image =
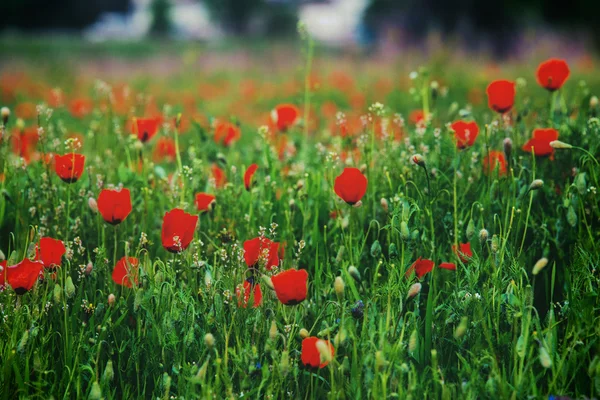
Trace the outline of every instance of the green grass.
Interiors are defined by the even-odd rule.
[[[0,205],[0,247],[11,265],[33,254],[33,246],[42,235],[62,239],[73,252],[52,279],[49,273],[29,292],[19,297],[9,287],[0,293],[0,398],[325,398],[500,399],[546,398],[550,395],[597,398],[600,392],[599,201],[600,122],[589,98],[600,89],[598,76],[576,68],[560,93],[565,105],[550,113],[550,95],[535,83],[535,60],[506,63],[500,72],[485,72],[486,60],[472,64],[442,52],[434,54],[415,82],[408,79],[411,63],[393,62],[378,64],[316,57],[311,70],[323,83],[306,94],[311,85],[296,60],[269,68],[256,56],[250,70],[229,69],[213,72],[187,65],[179,74],[156,79],[139,73],[127,81],[135,92],[151,95],[171,119],[180,112],[199,121],[179,136],[180,160],[154,162],[152,154],[157,138],[141,147],[126,134],[125,118],[143,114],[145,97],[135,96],[127,116],[115,113],[104,91],[94,89],[96,77],[79,70],[42,69],[32,65],[12,96],[3,93],[3,103],[13,110],[21,101],[42,102],[44,90],[31,89],[30,80],[45,88],[61,85],[68,98],[84,94],[93,98],[95,110],[79,120],[62,107],[24,124],[43,127],[45,133],[37,150],[64,153],[67,134],[81,133],[87,168],[79,182],[69,185],[58,178],[51,167],[35,161],[23,167],[7,139],[0,143],[0,169],[4,175]],[[282,306],[263,280],[264,299],[260,308],[239,308],[234,289],[249,275],[242,254],[243,242],[259,235],[262,228],[270,238],[285,244],[285,257],[279,269],[304,268],[309,272],[308,299],[296,306]],[[217,195],[215,210],[201,215],[192,245],[181,254],[171,255],[160,245],[163,213],[179,205],[195,214],[194,194],[203,190]],[[285,134],[298,150],[281,161],[272,145],[259,134],[260,118],[281,102],[292,102],[318,117],[316,127],[300,124]],[[318,111],[324,102],[334,101],[340,110],[393,120],[398,112],[406,119],[403,140],[375,138],[373,122],[367,122],[357,138],[342,138],[329,131],[331,121]],[[333,191],[333,181],[343,170],[339,152],[358,147],[362,158],[352,166],[363,167],[369,183],[362,207],[353,208],[340,201]],[[510,123],[505,123],[482,102],[469,105],[468,92],[475,88],[482,92],[492,79],[522,77]],[[132,192],[133,213],[116,228],[106,223],[87,205],[107,184],[122,185]],[[301,328],[335,344],[335,357],[328,366],[317,371],[301,367]],[[553,160],[521,151],[535,127],[555,127],[561,141],[583,148],[556,150]],[[229,149],[214,143],[211,131],[198,117],[238,117],[243,137]],[[471,115],[481,130],[474,147],[458,151],[446,124],[461,118],[459,113]],[[127,254],[140,258],[140,287],[122,288],[110,279],[115,260]],[[416,277],[404,273],[418,257],[457,263],[456,272],[437,268],[421,279],[422,289],[413,299],[406,296]],[[505,136],[514,141],[508,176],[484,175],[481,161],[489,149],[502,151]],[[364,108],[352,110],[350,93],[335,88],[327,81],[330,71],[349,70],[365,100]],[[433,119],[421,131],[408,121],[409,112],[422,107],[425,95]],[[211,164],[218,163],[227,173],[228,185],[216,190],[209,181]],[[456,242],[471,242],[473,259],[461,263],[450,248]],[[254,97],[240,101],[239,85],[249,78],[260,87]],[[243,173],[252,162],[259,165],[252,191],[244,190]],[[225,88],[221,93],[205,99],[200,84]],[[183,107],[184,93],[197,99],[192,116]],[[428,173],[410,161],[416,152],[424,155]],[[531,275],[535,263],[544,256],[550,261],[538,275]],[[447,89],[433,95],[429,83],[435,78]],[[364,304],[364,316],[358,319],[352,309],[360,299]],[[333,287],[337,275],[346,283],[342,296]],[[542,189],[527,192],[534,178],[544,180]],[[175,138],[173,128],[162,128],[158,136]],[[392,90],[383,90],[376,84],[383,79],[392,82]],[[347,268],[357,267],[361,280],[353,279]],[[12,134],[17,118],[10,118],[6,133]],[[204,340],[207,333],[214,335],[214,346]],[[94,265],[90,275],[83,272],[88,262]],[[385,107],[368,107],[378,100]],[[483,228],[490,236],[480,240]],[[135,165],[141,156],[142,171]]]

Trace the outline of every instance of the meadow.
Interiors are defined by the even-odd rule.
[[[428,54],[381,57],[323,52],[301,29],[302,41],[273,49],[200,49],[179,45],[152,55],[144,47],[109,49],[115,60],[82,47],[31,45],[0,71],[1,140],[0,145],[0,398],[179,399],[207,398],[296,399],[597,399],[600,392],[600,212],[598,196],[600,173],[600,81],[594,56],[563,59],[561,54],[545,54],[502,62],[441,48]],[[4,55],[20,47],[6,45]]]

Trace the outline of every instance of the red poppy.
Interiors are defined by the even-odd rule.
[[[272,110],[271,114],[271,118],[272,122],[276,125],[279,131],[286,131],[298,121],[300,114],[300,109],[296,106],[292,104],[280,104]]]
[[[257,237],[255,238],[244,242],[243,246],[245,251],[244,256],[245,261],[248,267],[255,267],[257,263],[261,264],[265,264],[265,268],[269,270],[279,265],[280,259],[280,252],[282,257],[283,247],[280,248],[280,243],[274,242],[267,238],[263,237]]]
[[[28,291],[33,287],[42,271],[45,265],[40,261],[33,261],[27,258],[15,265],[7,267],[6,277],[6,281],[13,289],[17,295],[22,295]]]
[[[468,146],[473,146],[479,132],[479,127],[475,121],[470,122],[460,121],[455,121],[451,126],[452,130],[455,132],[455,136],[458,148],[461,149],[465,148]]]
[[[246,308],[251,296],[253,297],[253,307],[255,308],[261,305],[262,301],[262,292],[259,284],[255,282],[253,276],[244,281],[243,285],[238,286],[236,289],[236,294],[238,298],[238,306]]]
[[[212,174],[215,181],[215,187],[218,188],[222,188],[226,184],[227,180],[225,173],[226,172],[215,164],[213,164],[211,168]]]
[[[26,163],[29,163],[32,159],[36,158],[36,147],[39,140],[39,136],[36,127],[31,127],[20,131],[15,129],[10,137],[10,141],[12,142],[12,147],[13,153],[18,155],[24,159]]]
[[[64,182],[69,183],[73,183],[77,181],[81,176],[84,170],[85,160],[85,156],[80,154],[69,153],[61,156],[57,154],[54,156],[55,166],[55,170],[57,174]]]
[[[365,194],[367,189],[367,178],[356,168],[345,168],[341,175],[340,175],[335,179],[334,190],[337,195],[349,205],[353,205],[360,201]]]
[[[564,60],[558,59],[550,59],[539,64],[536,74],[538,84],[551,92],[560,89],[571,73],[568,66]]]
[[[422,259],[420,256],[408,269],[405,274],[406,277],[410,276],[414,270],[419,279],[428,273],[431,272],[434,267],[434,261],[427,259]]]
[[[258,165],[256,164],[251,164],[247,169],[244,175],[244,184],[247,191],[251,190],[252,180],[253,176],[257,169],[258,169]]]
[[[426,121],[425,120],[425,115],[423,111],[424,110],[414,110],[410,112],[409,116],[409,120],[412,124],[417,125],[421,124]]]
[[[214,203],[216,196],[205,193],[197,193],[195,197],[195,203],[198,210],[199,211],[209,211]]]
[[[143,143],[145,143],[152,139],[152,138],[158,131],[160,120],[159,118],[135,118],[135,123],[137,134],[138,139]]]
[[[225,146],[229,146],[235,141],[239,140],[241,137],[241,130],[238,125],[227,121],[216,121],[214,125],[215,129],[214,135],[214,139],[215,143],[220,144],[224,144]]]
[[[490,151],[488,156],[483,159],[483,169],[485,174],[489,174],[490,170],[494,172],[497,168],[499,176],[504,176],[507,172],[507,163],[505,158],[503,152],[497,151]]]
[[[454,263],[444,262],[439,264],[439,268],[455,271],[456,270],[456,266]]]
[[[7,270],[7,262],[5,259],[4,261],[0,261],[0,290],[3,289],[4,289],[6,280]]]
[[[175,253],[180,252],[186,249],[192,241],[198,220],[198,216],[189,214],[183,210],[178,208],[176,208],[164,214],[162,229],[162,243],[164,248],[170,252]]]
[[[523,145],[522,149],[527,152],[533,151],[536,156],[543,156],[550,155],[552,159],[554,152],[554,148],[550,147],[550,142],[557,140],[559,135],[558,131],[554,129],[551,128],[547,129],[534,129],[533,134],[533,138]]]
[[[157,140],[157,142],[153,152],[153,160],[158,163],[166,159],[166,160],[171,161],[175,160],[176,156],[176,149],[174,140],[166,137],[162,137]]]
[[[125,220],[132,210],[132,206],[130,192],[128,189],[124,188],[120,190],[105,189],[100,192],[97,200],[98,210],[102,216],[103,219],[110,224],[117,225]]]
[[[464,263],[468,262],[469,260],[473,255],[470,243],[461,243],[457,249],[457,245],[452,245],[452,251],[458,256],[460,260]]]
[[[321,339],[317,337],[308,337],[302,340],[302,344],[301,359],[302,363],[305,367],[316,368],[323,368],[328,365],[329,361],[327,360],[322,362],[320,353],[317,347],[317,343],[320,341],[324,341],[329,348],[332,358],[335,353],[335,350],[333,346],[329,341]]]
[[[115,283],[132,289],[133,284],[132,281],[137,285],[139,280],[139,259],[132,257],[122,257],[116,264],[113,270],[112,274],[112,278]]]
[[[507,80],[498,80],[489,84],[486,91],[488,98],[488,107],[499,113],[503,114],[511,110],[514,104],[514,100],[516,92],[515,89],[515,83]]]
[[[308,274],[306,270],[302,269],[298,270],[294,269],[289,269],[271,277],[271,279],[276,295],[280,302],[286,305],[295,305],[300,303],[305,300],[307,293],[307,284]]]
[[[45,268],[53,268],[61,266],[61,260],[66,251],[64,244],[61,240],[55,239],[49,237],[41,238],[39,243],[36,247],[36,260],[41,261]]]
[[[86,98],[78,98],[71,101],[69,105],[69,109],[72,115],[77,118],[82,118],[89,114],[92,111],[93,105],[92,101]]]

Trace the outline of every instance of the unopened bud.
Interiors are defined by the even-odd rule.
[[[505,138],[503,142],[503,146],[504,154],[507,160],[509,160],[511,156],[513,144],[512,140],[509,138]]]
[[[466,333],[468,324],[468,318],[466,317],[462,317],[460,323],[455,330],[454,335],[455,339],[459,339],[460,338]]]
[[[71,276],[68,276],[65,285],[65,292],[68,298],[71,298],[75,293],[75,287],[72,280]]]
[[[354,208],[358,208],[362,207],[363,203],[362,204],[362,200],[360,200],[352,205]]]
[[[6,126],[7,124],[11,113],[9,108],[7,107],[2,107],[0,110],[0,114],[4,125]]]
[[[339,276],[335,278],[334,283],[334,289],[339,300],[341,300],[342,299],[344,294],[345,284],[341,276]]]
[[[334,345],[337,347],[339,347],[341,343],[342,343],[346,340],[347,334],[345,329],[342,329],[335,335],[334,340]]]
[[[289,354],[287,351],[283,351],[282,354],[280,364],[280,371],[283,376],[286,376],[289,372],[290,365],[289,358]]]
[[[411,334],[410,338],[409,339],[409,345],[408,347],[409,353],[413,353],[417,348],[418,338],[418,334],[416,328]]]
[[[532,274],[535,275],[539,274],[542,270],[548,263],[548,259],[544,257],[544,258],[539,259],[535,264],[532,270]]]
[[[551,367],[552,365],[552,360],[548,352],[544,346],[540,344],[539,351],[539,356],[540,362],[543,367],[547,369]]]
[[[386,360],[384,355],[382,351],[376,351],[375,356],[375,369],[379,371],[383,370],[385,368],[386,364]]]
[[[567,143],[557,140],[550,142],[550,146],[555,149],[571,149],[573,146]]]
[[[427,167],[426,166],[425,160],[423,156],[419,154],[416,154],[411,157],[412,161],[417,165],[423,168]]]
[[[410,233],[409,228],[407,222],[403,220],[400,224],[400,236],[403,241],[405,241],[409,240],[410,236]]]
[[[88,200],[88,205],[92,212],[97,213],[98,211],[98,207],[96,199],[95,199],[92,197],[91,196]]]
[[[269,337],[272,341],[273,340],[276,338],[278,331],[277,326],[275,320],[272,320],[271,325],[269,332]]]
[[[598,97],[596,96],[592,96],[590,99],[589,104],[590,108],[596,108],[598,106],[599,102]]]
[[[484,243],[488,240],[489,236],[489,232],[485,229],[481,229],[479,233],[479,237],[480,241],[482,244]]]
[[[318,340],[316,344],[317,349],[320,355],[321,362],[323,363],[332,361],[333,357],[330,345],[327,341],[323,340]]]
[[[102,391],[100,386],[98,382],[96,380],[92,385],[88,398],[90,400],[101,400],[102,398]]]
[[[55,303],[57,304],[61,302],[62,294],[62,290],[59,284],[55,284],[55,286],[53,292],[53,298]]]
[[[93,270],[93,266],[92,262],[88,262],[88,264],[86,266],[84,271],[85,275],[89,276],[92,272]]]
[[[297,181],[296,186],[296,190],[301,190],[304,186],[305,183],[303,179],[301,179]]]
[[[543,180],[539,179],[534,179],[530,185],[529,190],[537,190],[543,187],[544,183]]]
[[[214,346],[215,342],[215,338],[214,337],[211,333],[207,333],[204,338],[204,342],[206,346],[210,349]]]
[[[407,298],[411,298],[417,296],[415,295],[419,294],[422,288],[422,284],[418,282],[416,283],[414,283],[410,288],[407,295]]]
[[[367,165],[366,164],[362,164],[359,169],[362,174],[365,174],[367,169]]]
[[[361,277],[360,273],[356,267],[354,266],[349,266],[348,268],[348,272],[351,277],[356,281],[359,283],[361,282]]]
[[[303,339],[309,337],[309,333],[307,329],[303,328],[301,328],[299,332],[300,337]]]
[[[106,365],[105,369],[102,376],[102,381],[107,382],[109,382],[113,380],[114,376],[114,371],[113,364],[112,360],[109,360]]]
[[[112,294],[109,294],[108,298],[108,302],[109,306],[113,306],[116,300],[115,295],[111,293]]]
[[[383,198],[381,198],[380,202],[381,206],[386,213],[389,211],[389,205],[387,199]]]

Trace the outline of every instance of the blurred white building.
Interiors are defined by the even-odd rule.
[[[299,12],[299,19],[304,21],[310,34],[316,39],[323,42],[334,45],[341,45],[355,42],[357,38],[357,32],[359,28],[363,14],[367,5],[367,0],[331,0],[327,3],[307,4],[301,6]]]

